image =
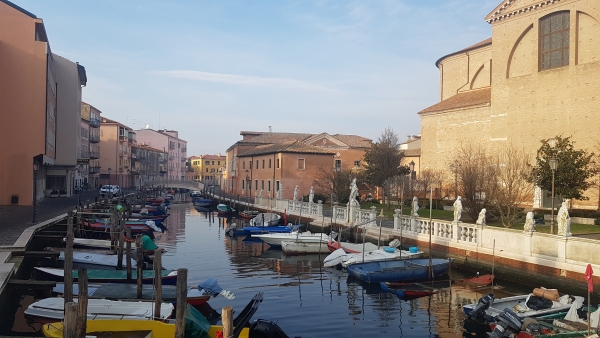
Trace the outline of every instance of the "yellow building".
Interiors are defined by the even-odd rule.
[[[523,147],[534,156],[542,141],[558,135],[571,136],[577,147],[598,153],[600,104],[600,0],[503,0],[485,19],[492,27],[492,37],[462,50],[442,57],[435,64],[440,70],[440,102],[419,112],[422,126],[421,157],[421,169],[432,168],[446,169],[454,151],[463,141],[485,145],[491,150],[508,143]],[[597,188],[587,192],[588,201],[575,201],[574,207],[597,209],[599,200]],[[537,191],[533,207],[550,207],[545,195]]]
[[[219,168],[225,167],[225,163],[226,157],[219,154],[217,155],[203,155],[198,157],[194,156],[190,157],[190,162],[194,172],[194,180],[203,181],[210,180],[215,181],[219,179]]]

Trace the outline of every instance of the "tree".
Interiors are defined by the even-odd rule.
[[[364,159],[366,163],[366,167],[364,172],[366,181],[382,188],[384,197],[387,189],[389,195],[389,187],[390,179],[397,176],[409,174],[409,168],[406,166],[400,166],[400,162],[404,155],[399,149],[399,139],[396,133],[388,126],[379,137],[376,143],[373,144],[370,149],[365,152]]]
[[[496,178],[495,199],[493,200],[494,210],[499,214],[504,227],[511,227],[522,207],[527,201],[531,201],[533,197],[533,186],[528,180],[527,172],[522,170],[531,164],[531,156],[521,149],[509,145],[502,148],[491,157],[492,165],[496,167]]]
[[[336,201],[343,203],[347,202],[350,194],[350,186],[352,178],[354,177],[352,169],[348,166],[344,166],[337,171],[332,167],[325,167],[321,166],[317,168],[316,179],[312,182],[316,193],[328,196],[330,198],[335,194]]]
[[[455,151],[454,158],[449,164],[450,170],[454,173],[457,180],[458,192],[462,197],[462,203],[466,213],[471,217],[473,221],[476,221],[482,208],[490,210],[493,206],[492,202],[495,198],[496,186],[495,182],[496,178],[496,167],[492,165],[492,162],[485,149],[478,145],[468,144],[463,144]]]
[[[552,171],[550,167],[550,158],[555,157],[557,161],[557,166],[554,177],[554,187],[555,195],[567,199],[586,200],[590,198],[583,194],[593,183],[592,178],[599,172],[593,160],[594,154],[581,149],[575,149],[574,144],[569,137],[555,136],[556,143],[554,147],[551,146],[549,139],[541,140],[542,146],[537,150],[536,165],[532,167],[530,173],[528,180],[548,192],[548,197],[551,197],[552,183]]]

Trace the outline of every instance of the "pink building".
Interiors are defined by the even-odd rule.
[[[160,130],[156,131],[151,129],[136,130],[138,144],[144,145],[166,151],[168,154],[167,178],[171,179],[186,180],[187,141],[180,139],[177,131],[169,130]]]
[[[122,188],[132,188],[131,169],[131,145],[135,143],[136,139],[136,133],[129,127],[124,125],[117,121],[102,117],[100,129],[100,177],[99,181],[100,185],[110,184],[114,185],[118,185]]]
[[[81,150],[78,162],[80,169],[79,176],[80,186],[88,186],[94,188],[99,188],[100,160],[100,137],[101,111],[87,103],[83,102],[81,104]]]

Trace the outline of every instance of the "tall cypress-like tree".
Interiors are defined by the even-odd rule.
[[[531,168],[530,181],[550,193],[552,186],[552,171],[550,167],[550,159],[554,156],[557,160],[557,167],[555,173],[555,195],[567,199],[588,200],[584,193],[593,183],[592,179],[598,172],[593,162],[594,154],[581,149],[575,149],[574,145],[570,137],[555,136],[556,143],[553,148],[548,139],[541,140],[542,146],[538,149],[536,160],[537,165]]]
[[[389,189],[387,185],[391,178],[401,175],[405,175],[409,174],[410,170],[407,166],[400,166],[401,159],[404,157],[404,153],[399,150],[399,139],[397,135],[391,127],[387,127],[368,151],[365,152],[364,159],[366,166],[364,174],[367,182],[373,184],[382,188],[384,192],[384,197],[386,190],[389,195]]]

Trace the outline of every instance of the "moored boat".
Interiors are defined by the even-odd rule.
[[[97,253],[88,252],[84,252],[75,251],[73,254],[72,262],[79,267],[86,267],[94,269],[109,268],[114,268],[116,269],[118,261],[118,255],[112,255]],[[65,252],[61,251],[58,258],[59,261],[65,261]],[[135,260],[131,259],[131,267],[136,268],[137,264]],[[128,263],[124,257],[122,263],[124,267]]]
[[[293,227],[292,231],[288,233],[275,233],[257,234],[252,236],[259,238],[264,242],[272,246],[278,247],[282,246],[282,241],[290,241],[306,243],[322,243],[322,246],[327,249],[327,245],[326,244],[329,237],[328,235],[321,233],[312,233],[308,231],[304,232],[298,231],[298,228]]]
[[[339,264],[343,267],[353,264],[367,262],[383,261],[392,260],[411,259],[420,257],[423,253],[422,251],[417,251],[413,252],[404,250],[400,250],[396,248],[390,247],[389,248],[379,249],[362,253],[347,253],[342,248],[338,249],[329,255],[324,259],[324,267],[333,267]]]
[[[307,254],[324,253],[328,253],[329,251],[326,245],[326,242],[324,241],[320,243],[318,242],[305,242],[291,241],[285,240],[281,242],[282,251],[287,255],[300,255]]]
[[[258,211],[254,210],[244,210],[239,213],[239,217],[245,219],[252,219],[258,215],[259,213]]]
[[[417,259],[391,260],[359,263],[348,265],[347,270],[349,275],[369,283],[378,282],[401,282],[423,280],[428,279],[430,267],[428,258],[418,258]],[[431,260],[431,269],[432,277],[436,277],[446,272],[449,268],[450,260],[435,258]]]
[[[229,216],[233,215],[236,211],[235,209],[225,204],[218,204],[216,208],[219,216]]]
[[[431,286],[420,283],[397,283],[381,282],[380,286],[383,291],[396,294],[396,296],[404,300],[409,300],[432,295],[438,293],[440,289],[437,289]]]
[[[331,253],[342,247],[346,253],[359,253],[363,251],[363,250],[368,251],[378,250],[377,245],[369,242],[361,243],[353,243],[343,242],[341,243],[334,240],[328,241],[328,247]]]
[[[127,278],[127,271],[123,270],[113,270],[89,269],[87,271],[89,282],[106,283],[136,283],[137,279],[137,270],[132,270],[132,279],[128,281]],[[41,267],[34,267],[35,270],[43,275],[44,279],[47,279],[60,282],[64,281],[64,270],[62,269]],[[162,270],[161,272],[163,285],[175,285],[177,278],[177,270]],[[152,284],[154,281],[154,270],[143,270],[142,275],[142,280],[144,284]],[[73,281],[76,282],[78,277],[78,270],[73,270]]]
[[[238,228],[237,224],[233,223],[226,231],[227,234],[231,236],[249,236],[261,234],[278,233],[290,233],[294,228],[290,226],[249,226]]]
[[[250,222],[251,227],[252,226],[274,226],[278,224],[281,218],[281,216],[277,214],[273,213],[258,213]]]

